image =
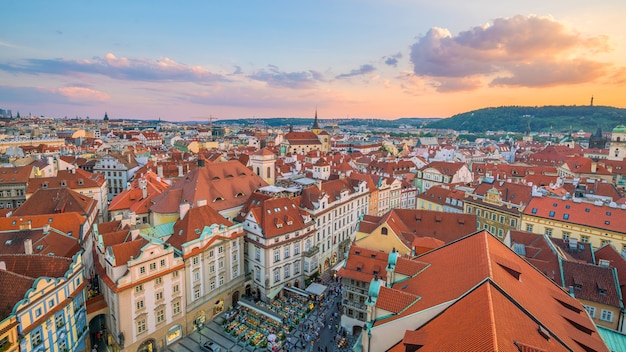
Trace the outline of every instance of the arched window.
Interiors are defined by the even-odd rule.
[[[260,168],[258,167],[257,166],[256,173],[258,176],[262,176],[260,174]]]
[[[266,178],[270,178],[271,176],[271,167],[267,167],[267,169]]]
[[[388,229],[385,227],[384,226],[381,230],[381,234],[384,235],[388,235]]]

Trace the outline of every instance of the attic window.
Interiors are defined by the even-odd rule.
[[[78,180],[78,185],[83,185],[84,183],[85,182],[81,179]]]
[[[585,212],[590,212],[590,208],[585,208]]]
[[[42,185],[42,189],[43,187],[44,189],[48,187],[48,183],[46,182],[45,181]]]
[[[606,214],[607,216],[611,216],[611,212],[609,211],[607,211]]]
[[[568,220],[569,218],[569,214],[565,213],[563,216],[564,221],[565,220]]]
[[[214,180],[219,180],[221,179],[217,176],[215,176],[211,179]]]
[[[537,214],[537,210],[539,209],[536,208],[532,208],[531,213],[533,214]]]
[[[355,251],[355,255],[360,255],[360,251]]]
[[[222,197],[216,197],[213,202],[223,201],[225,199]]]
[[[242,192],[240,192],[236,194],[235,197],[242,197],[246,195]]]
[[[64,180],[62,180],[60,184],[62,187],[63,185],[63,187],[67,185],[66,181]]]
[[[7,246],[12,244],[12,240],[10,239],[5,241],[5,245],[7,245]]]
[[[38,245],[37,247],[36,245],[36,250],[39,251],[41,251],[43,249],[43,245]]]
[[[554,211],[550,211],[549,214],[550,217],[554,217],[555,216],[555,212]]]
[[[53,222],[53,218],[49,218],[48,221],[49,223]]]
[[[572,207],[570,205],[566,205],[565,207],[566,209],[570,209]]]

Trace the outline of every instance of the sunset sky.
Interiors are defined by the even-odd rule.
[[[160,119],[173,121],[257,117],[313,117],[316,108],[321,119],[353,117],[395,118],[404,117],[447,117],[470,110],[494,106],[588,105],[593,95],[595,105],[626,107],[626,0],[576,1],[419,0],[217,1],[54,1],[4,0],[0,12],[0,108],[38,116],[101,119],[106,111],[110,118]]]

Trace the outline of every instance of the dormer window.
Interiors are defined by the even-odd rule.
[[[213,202],[223,201],[225,199],[222,197],[216,197]]]
[[[64,180],[62,180],[60,184],[61,184],[62,188],[63,187],[67,186],[67,182]]]
[[[48,187],[48,183],[46,182],[45,181],[42,185],[42,188],[46,189]]]

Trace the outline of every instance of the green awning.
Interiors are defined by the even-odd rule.
[[[280,285],[275,288],[270,290],[270,291],[267,295],[268,298],[270,299],[274,299],[281,290],[282,290],[283,286],[284,285]]]

